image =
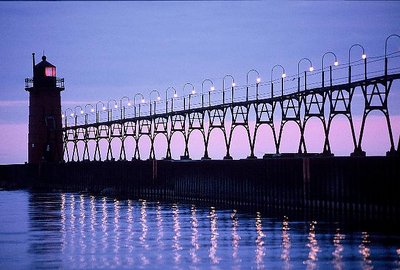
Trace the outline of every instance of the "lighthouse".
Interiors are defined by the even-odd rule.
[[[41,62],[35,65],[35,53],[32,54],[33,62],[33,78],[25,78],[25,90],[29,92],[29,123],[28,146],[28,162],[35,164],[42,162],[59,162],[63,160],[62,151],[62,129],[61,106],[61,97],[60,93],[64,90],[64,78],[56,78],[56,67],[47,61],[46,56],[43,56]]]

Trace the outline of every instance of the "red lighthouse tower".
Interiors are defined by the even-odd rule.
[[[61,99],[60,92],[64,90],[64,78],[56,78],[56,67],[50,63],[46,61],[46,56],[43,56],[41,62],[35,65],[35,55],[33,52],[33,78],[29,78],[25,79],[25,90],[29,92],[29,123],[28,146],[28,163],[38,163],[42,161],[50,161],[57,162],[62,161],[62,130],[61,107]]]

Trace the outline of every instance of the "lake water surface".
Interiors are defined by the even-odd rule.
[[[290,217],[270,218],[263,216],[259,213],[244,213],[233,210],[224,210],[211,207],[198,207],[194,205],[151,202],[142,200],[118,200],[111,198],[73,193],[39,193],[27,191],[0,191],[0,269],[124,269],[268,269],[400,269],[400,237],[377,232],[359,231],[346,231],[340,223],[325,223],[317,220],[291,221]]]

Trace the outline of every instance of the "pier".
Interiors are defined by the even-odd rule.
[[[281,213],[338,219],[344,218],[388,222],[399,225],[400,210],[399,189],[400,170],[398,157],[364,157],[360,158],[350,157],[283,157],[255,160],[217,160],[195,161],[155,161],[74,162],[57,164],[45,163],[37,166],[25,165],[0,165],[0,177],[3,187],[17,187],[14,183],[19,183],[18,187],[85,192],[125,198],[187,202],[266,212]]]

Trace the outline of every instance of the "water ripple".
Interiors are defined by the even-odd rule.
[[[286,216],[281,220],[266,217],[257,211],[255,215],[241,213],[237,210],[222,210],[186,204],[153,202],[142,200],[121,200],[84,194],[66,193],[1,192],[0,201],[0,212],[3,220],[0,226],[0,256],[1,268],[46,269],[183,269],[325,269],[400,269],[400,238],[397,234],[385,235],[363,231],[347,231],[338,223],[332,224],[315,221],[294,221]]]

